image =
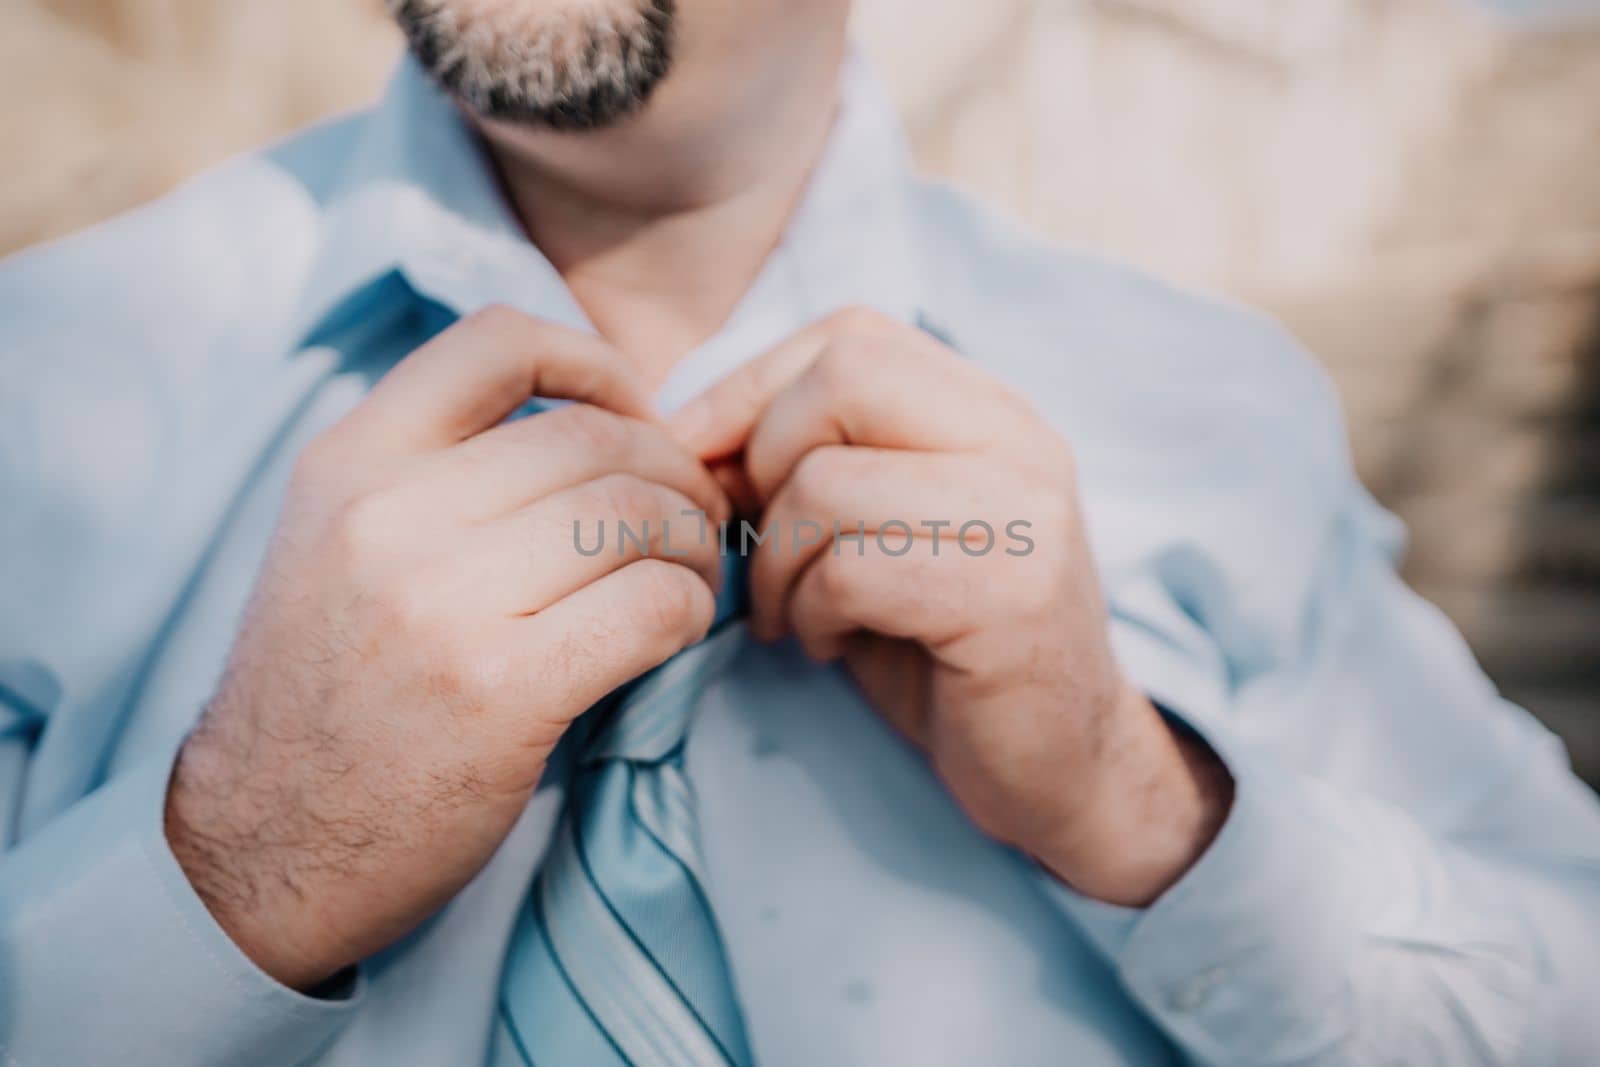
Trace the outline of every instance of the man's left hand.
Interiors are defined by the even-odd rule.
[[[1105,606],[1080,519],[1071,451],[1022,399],[924,332],[871,311],[854,309],[828,317],[756,359],[681,410],[670,423],[678,438],[739,486],[771,539],[751,565],[752,629],[766,640],[790,634],[819,662],[841,658],[872,704],[926,754],[964,809],[985,832],[1034,856],[1066,883],[1095,898],[1134,907],[1151,903],[1201,855],[1219,829],[1231,800],[1232,780],[1205,743],[1171,726],[1121,672],[1109,647]]]

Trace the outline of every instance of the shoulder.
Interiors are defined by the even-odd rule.
[[[1297,637],[1307,599],[1335,539],[1343,536],[1353,500],[1365,500],[1351,464],[1338,398],[1321,367],[1282,327],[1260,313],[1167,284],[1141,271],[1037,238],[995,212],[936,185],[919,189],[928,292],[957,346],[1023,395],[1073,448],[1090,539],[1112,604],[1160,632],[1181,617],[1199,621],[1224,654],[1241,664],[1284,653]],[[1156,589],[1165,607],[1145,602]]]
[[[1348,457],[1338,397],[1322,367],[1282,326],[1265,314],[1229,301],[1185,290],[1131,267],[1036,236],[1002,213],[940,183],[918,182],[913,195],[929,291],[951,312],[950,328],[957,338],[971,338],[971,355],[1022,390],[1073,439],[1100,430],[1112,443],[1084,442],[1079,449],[1114,451],[1125,461],[1140,457],[1164,470],[1238,479],[1253,474],[1270,481],[1327,486],[1348,476]]]
[[[139,377],[150,387],[178,393],[223,349],[242,349],[284,322],[322,240],[322,216],[355,126],[365,120],[359,115],[311,128],[277,145],[231,159],[191,179],[155,201],[63,239],[0,260],[0,314],[8,325],[0,349],[0,369],[8,383],[0,416],[0,434],[17,428],[18,408],[79,408],[100,389]],[[50,404],[64,383],[77,395],[72,404]]]
[[[1331,399],[1329,382],[1319,366],[1280,324],[1262,312],[1222,298],[1185,289],[1131,266],[1039,236],[1005,214],[941,183],[921,182],[915,193],[923,240],[935,246],[924,259],[936,293],[971,293],[971,299],[952,301],[968,313],[1010,324],[1057,350],[1055,360],[1063,364],[1094,360],[1107,376],[1134,379],[1158,376],[1170,383],[1194,387],[1203,394],[1243,385],[1278,391],[1285,400]]]
[[[355,116],[308,129],[272,147],[232,158],[187,181],[159,199],[67,237],[0,260],[0,305],[11,327],[7,360],[21,359],[17,339],[42,341],[92,329],[120,332],[122,340],[136,342],[151,332],[165,333],[176,316],[200,325],[219,322],[260,304],[259,297],[293,282],[315,248],[323,203],[333,186],[351,130],[364,117]]]
[[[324,201],[333,187],[356,117],[315,127],[275,146],[226,161],[156,201],[81,232],[0,261],[0,314],[7,326],[0,348],[0,374],[8,384],[0,399],[0,456],[29,457],[45,440],[58,442],[112,401],[122,406],[151,394],[180,402],[203,382],[214,384],[226,376],[228,360],[248,360],[253,345],[278,341],[319,247]]]
[[[0,524],[0,601],[39,603],[87,560],[126,561],[165,538],[190,508],[203,465],[223,462],[215,446],[231,411],[280,372],[286,327],[320,239],[322,205],[354,119],[319,127],[271,148],[225,162],[152,203],[65,239],[0,260],[0,381],[0,500],[9,520]],[[0,624],[22,626],[25,620],[9,615]]]

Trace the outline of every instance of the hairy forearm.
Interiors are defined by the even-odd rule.
[[[1168,721],[1137,691],[1128,686],[1121,697],[1122,707],[1109,720],[1117,725],[1103,747],[1090,783],[1091,797],[1080,802],[1090,814],[1074,819],[1060,835],[1043,838],[1031,851],[1054,875],[1084,894],[1114,904],[1133,907],[1147,906],[1175,883],[1202,856],[1224,824],[1233,799],[1233,780],[1221,760],[1199,736]]]
[[[316,878],[336,876],[340,866],[338,836],[311,834],[300,804],[284,803],[283,795],[262,796],[264,790],[282,791],[264,779],[252,787],[241,766],[227,767],[212,741],[202,734],[185,746],[169,785],[163,823],[168,843],[198,896],[231,939],[263,970],[291,988],[310,990],[346,965],[329,943],[332,930],[315,930],[308,920],[316,905]],[[352,848],[360,844],[351,833],[362,833],[350,819],[344,837]]]

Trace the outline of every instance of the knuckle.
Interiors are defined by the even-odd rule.
[[[622,473],[605,476],[596,483],[597,505],[610,513],[609,517],[615,519],[650,519],[663,513],[662,494],[654,485],[635,475]]]
[[[854,304],[842,308],[831,317],[830,324],[838,331],[849,333],[861,333],[868,334],[880,331],[884,326],[886,317],[880,312],[864,304]]]
[[[1077,458],[1069,440],[1058,428],[1043,418],[1026,398],[1009,389],[999,392],[1001,413],[1011,417],[1016,431],[1002,448],[1011,453],[1023,468],[1040,472],[1054,482],[1071,485],[1077,474]]]
[[[808,452],[797,462],[789,480],[790,488],[797,509],[806,513],[812,513],[822,508],[837,484],[841,473],[838,460],[831,450],[818,448]]]
[[[1012,584],[1010,588],[1009,610],[1016,616],[1024,618],[1046,617],[1060,609],[1062,603],[1060,590],[1065,570],[1064,560],[1058,554],[1050,553],[1040,560],[1029,581]]]
[[[1024,562],[1027,580],[1007,585],[1022,608],[1046,608],[1058,602],[1062,584],[1070,579],[1072,549],[1071,543],[1059,530],[1036,526],[1030,535],[1037,546]]]
[[[1068,494],[1053,486],[1035,490],[1024,495],[1022,508],[1023,514],[1019,516],[1033,523],[1036,528],[1063,536],[1076,521],[1075,509]]]
[[[815,591],[824,601],[844,610],[848,610],[853,598],[855,589],[850,568],[840,564],[840,557],[825,556],[814,564]]]
[[[1021,614],[1047,616],[1057,613],[1062,608],[1062,589],[1075,583],[1078,556],[1075,538],[1055,523],[1045,524],[1035,520],[1030,535],[1036,547],[1013,573],[1026,574],[1026,581],[1006,581],[1003,585],[1008,600]],[[975,574],[988,568],[979,566],[973,569]],[[982,564],[984,560],[974,560],[974,564]]]
[[[543,701],[547,707],[557,710],[562,717],[582,711],[588,702],[579,695],[587,682],[606,673],[609,664],[601,650],[615,636],[598,623],[595,627],[587,627],[554,635],[546,646],[537,651],[538,675],[544,688]]]
[[[521,312],[504,303],[492,302],[481,307],[464,318],[460,325],[475,331],[481,331],[491,334],[503,334],[525,330],[531,320]]]
[[[431,583],[416,575],[408,575],[385,583],[375,598],[381,610],[386,630],[409,637],[426,639],[447,662],[457,658],[448,644],[448,634],[435,634],[440,608]],[[445,645],[438,645],[438,640],[445,640]]]
[[[459,699],[457,706],[470,710],[479,710],[491,703],[498,693],[504,692],[510,675],[509,666],[504,658],[480,649],[460,649],[447,654],[441,677]]]
[[[868,343],[856,338],[843,338],[829,343],[814,363],[811,372],[814,381],[826,396],[836,397],[848,394],[853,387],[856,369],[862,365],[861,356]]]
[[[681,565],[653,559],[646,559],[630,565],[640,589],[641,611],[648,627],[658,632],[676,634],[700,630],[708,626],[714,609],[709,588],[691,571]]]
[[[728,379],[726,387],[714,390],[709,394],[715,407],[714,417],[732,418],[739,417],[742,413],[753,412],[760,408],[773,390],[780,370],[769,363],[758,362],[751,364]]]
[[[392,537],[396,524],[395,508],[382,493],[365,493],[357,496],[346,502],[338,509],[333,522],[333,535],[337,548],[347,559],[365,559],[381,553]]]
[[[625,452],[631,438],[629,426],[621,417],[589,404],[572,404],[561,410],[559,428],[572,441],[573,445],[586,453],[615,458]]]

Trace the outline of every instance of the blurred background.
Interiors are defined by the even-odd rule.
[[[1563,734],[1580,771],[1600,783],[1600,0],[858,0],[859,37],[891,83],[923,166],[999,202],[1054,236],[1262,306],[1281,317],[1325,363],[1342,391],[1363,477],[1413,531],[1406,575],[1457,621],[1500,686]],[[0,0],[0,140],[9,158],[0,187],[0,254],[65,233],[152,197],[214,160],[375,96],[399,46],[376,0]]]

